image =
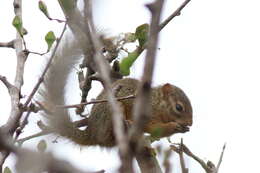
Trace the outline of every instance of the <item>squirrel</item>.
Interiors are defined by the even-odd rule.
[[[46,104],[48,108],[51,107],[50,111],[45,111],[44,116],[47,117],[48,125],[53,131],[59,135],[69,139],[77,144],[88,146],[93,146],[112,147],[116,145],[115,137],[113,131],[112,114],[109,103],[102,103],[94,104],[90,112],[88,119],[88,124],[86,128],[82,130],[77,127],[72,123],[68,110],[59,108],[53,108],[57,105],[64,105],[65,101],[64,92],[68,77],[72,69],[79,61],[82,56],[82,53],[77,45],[75,40],[70,40],[59,49],[56,56],[45,77],[44,82],[44,87],[40,91],[41,98],[44,104]],[[176,133],[183,133],[187,132],[192,124],[192,106],[187,96],[181,89],[171,84],[168,83],[163,85],[152,88],[151,95],[151,102],[152,112],[151,117],[147,124],[145,124],[144,132],[151,134],[152,137],[159,138],[166,137]],[[139,83],[138,79],[128,78],[124,78],[118,80],[113,83],[113,90],[115,90],[115,97],[122,97],[136,94]],[[130,122],[133,120],[132,114],[135,101],[133,97],[125,100],[119,101],[124,115],[123,119]],[[96,100],[106,99],[106,94],[104,90],[97,96]]]

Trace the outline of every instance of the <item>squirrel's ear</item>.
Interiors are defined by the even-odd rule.
[[[167,83],[162,86],[162,91],[164,96],[168,96],[170,92],[171,92],[173,88],[171,84]]]

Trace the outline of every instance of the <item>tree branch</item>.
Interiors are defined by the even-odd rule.
[[[151,113],[150,96],[152,79],[155,60],[157,43],[158,41],[158,36],[159,30],[158,30],[161,12],[164,0],[158,0],[153,3],[149,4],[147,4],[147,7],[150,11],[152,15],[151,23],[150,28],[148,44],[147,49],[147,53],[145,59],[143,74],[141,82],[141,86],[139,86],[136,102],[133,113],[134,117],[134,122],[130,132],[130,136],[131,142],[136,143],[138,142],[139,138],[141,138],[143,134],[144,125],[148,120]]]
[[[162,171],[160,167],[159,163],[156,158],[156,154],[154,150],[151,146],[151,143],[149,139],[143,136],[142,137],[139,142],[143,144],[140,147],[140,148],[139,152],[135,155],[136,157],[137,162],[140,168],[142,173],[162,173]]]
[[[197,156],[195,155],[183,144],[182,146],[183,148],[183,152],[198,162],[203,168],[206,172],[208,172],[208,168],[206,163],[201,159]],[[177,147],[173,145],[169,146],[171,147],[171,149],[179,154],[180,153],[180,149]]]
[[[77,108],[84,105],[95,104],[108,102],[108,100],[106,99],[102,99],[100,100],[95,100],[87,102],[79,103],[81,104],[66,105],[58,105],[55,107],[62,108]],[[134,99],[135,97],[135,95],[131,95],[123,97],[115,98],[117,101],[121,101],[129,99]]]
[[[14,48],[14,44],[15,40],[11,40],[13,41],[5,42],[0,42],[0,47],[13,48]]]
[[[165,21],[160,24],[159,30],[161,31],[171,20],[177,16],[179,16],[181,14],[181,10],[192,0],[186,0],[177,8],[178,9],[174,11]]]
[[[225,146],[224,144],[222,151],[218,164],[218,166],[216,167],[213,162],[209,161],[206,163],[201,159],[190,151],[190,150],[187,146],[182,143],[180,144],[176,144],[180,147],[176,147],[175,145],[170,145],[171,149],[179,154],[181,154],[181,150],[183,150],[184,153],[192,158],[198,162],[207,173],[218,173],[218,170],[220,166],[223,156],[226,144]]]
[[[26,54],[23,50],[23,43],[21,35],[17,32],[15,41],[13,46],[16,51],[17,60],[16,71],[14,86],[9,89],[9,93],[11,98],[11,112],[6,124],[2,125],[0,129],[2,129],[4,133],[7,137],[12,136],[18,126],[20,118],[21,118],[22,114],[22,109],[20,109],[19,104],[20,104],[21,88],[23,84],[24,67],[28,54]],[[22,21],[22,4],[21,0],[14,0],[13,4],[15,15],[19,17]],[[10,152],[1,152],[0,163],[0,171],[2,171],[2,167],[5,160],[8,156]]]
[[[38,125],[42,131],[26,137],[16,140],[17,143],[19,143],[19,145],[22,145],[24,142],[34,138],[42,136],[47,135],[53,132],[54,131],[49,130],[52,128],[48,128],[45,124],[44,126],[41,122],[38,122]],[[74,123],[72,124],[76,126],[74,127],[83,127],[88,125],[88,118],[84,118],[84,119],[72,122]]]
[[[182,171],[182,173],[188,173],[188,169],[186,168],[183,154],[183,139],[181,139],[180,152],[179,151],[180,163]]]
[[[124,132],[123,115],[122,111],[119,105],[114,96],[112,88],[112,82],[110,78],[110,72],[111,70],[109,65],[101,53],[103,47],[99,41],[99,40],[95,31],[95,29],[92,17],[92,9],[91,3],[89,0],[85,0],[85,14],[86,20],[87,20],[90,27],[91,33],[91,37],[95,54],[95,58],[94,59],[95,65],[97,68],[97,70],[101,76],[104,87],[105,90],[113,113],[112,116],[112,120],[114,128],[114,132],[117,144],[119,148],[119,154],[122,162],[122,166],[120,169],[121,173],[122,172],[130,173],[133,172],[132,159],[131,151],[130,150],[128,144],[128,140]]]
[[[217,173],[219,172],[220,165],[221,165],[224,153],[226,146],[226,142],[223,146],[221,154],[217,165],[216,172]]]
[[[164,1],[162,0],[158,0],[145,6],[150,10],[152,16],[150,26],[149,38],[147,47],[147,51],[145,59],[143,74],[140,86],[139,87],[136,101],[133,112],[134,120],[133,126],[130,130],[129,134],[131,147],[133,147],[140,167],[143,172],[162,172],[160,167],[156,159],[152,157],[153,158],[147,157],[142,157],[145,155],[143,150],[146,146],[140,144],[141,139],[143,135],[144,126],[149,119],[149,117],[151,114],[151,107],[150,100],[151,86],[154,66],[158,41],[159,27],[160,18],[163,5]],[[144,159],[138,159],[140,158],[146,158]]]

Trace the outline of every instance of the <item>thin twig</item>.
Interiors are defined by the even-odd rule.
[[[38,122],[38,126],[40,127],[42,131],[32,135],[16,140],[16,142],[20,144],[20,145],[24,143],[24,142],[34,138],[42,136],[47,135],[53,132],[54,131],[49,130],[51,129],[49,128],[45,125],[44,125],[40,122]],[[78,127],[83,127],[87,125],[88,125],[88,118],[84,118],[84,119],[76,121],[73,122],[73,124],[74,126],[80,128]]]
[[[38,137],[50,134],[52,132],[50,131],[45,130],[40,132],[39,132],[35,134],[31,135],[30,136],[19,139],[16,141],[19,145],[22,145],[25,141]]]
[[[190,150],[186,145],[182,144],[183,145],[179,144],[178,145],[180,146],[179,148],[173,145],[170,146],[172,150],[173,150],[179,154],[181,153],[180,149],[181,145],[184,153],[192,158],[198,162],[207,173],[217,173],[218,171],[218,170],[214,164],[213,162],[209,161],[206,163],[201,159],[190,151]],[[225,147],[225,144],[224,146],[220,157],[219,166],[222,160],[223,155]]]
[[[57,21],[59,23],[65,23],[67,21],[65,20],[58,19],[54,18],[48,17],[49,20]]]
[[[180,150],[179,156],[180,158],[180,163],[182,171],[182,173],[188,173],[188,169],[186,168],[183,154],[183,139],[181,139]]]
[[[29,108],[32,108],[30,109],[29,110],[26,114],[24,119],[20,125],[16,130],[16,133],[14,139],[16,141],[22,132],[25,127],[28,123],[28,119],[33,109],[32,107],[34,107],[33,104],[30,104]]]
[[[26,50],[28,53],[37,55],[42,56],[48,53],[48,52],[41,53],[28,50]]]
[[[216,168],[216,173],[218,173],[220,166],[222,162],[223,157],[226,146],[226,143],[225,143],[222,149],[222,151]]]
[[[64,34],[67,27],[67,24],[65,23],[64,27],[60,36],[59,39],[58,39],[51,56],[44,69],[42,73],[42,74],[38,80],[37,84],[36,84],[31,93],[28,97],[25,103],[24,102],[24,107],[27,107],[28,105],[31,101],[31,100],[37,91],[44,79],[44,77],[48,70],[51,64],[53,59],[54,59],[55,55],[56,52],[62,38]]]
[[[179,16],[181,14],[181,10],[192,0],[186,0],[177,8],[178,9],[174,11],[165,21],[160,24],[159,30],[161,31],[171,20],[177,16]]]
[[[207,173],[208,169],[208,168],[206,163],[201,159],[197,156],[192,153],[186,146],[186,145],[183,144],[182,146],[183,148],[183,152],[198,162],[203,168]],[[180,153],[180,149],[173,145],[170,146],[171,148],[172,149],[179,154]]]
[[[103,99],[101,100],[97,100],[86,102],[81,103],[79,104],[67,105],[63,106],[65,105],[58,105],[55,107],[62,108],[76,108],[84,105],[95,104],[108,102],[108,101],[107,99]],[[115,98],[117,101],[121,101],[129,99],[134,99],[135,97],[135,95],[131,95],[123,97]]]

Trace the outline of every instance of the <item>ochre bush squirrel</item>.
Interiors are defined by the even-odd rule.
[[[169,136],[176,133],[183,133],[189,131],[189,128],[192,124],[192,107],[188,98],[180,88],[170,84],[164,84],[164,85],[152,88],[151,100],[152,108],[152,112],[150,120],[145,126],[145,132],[150,133],[153,137],[154,135],[158,138]],[[92,146],[99,145],[97,146],[111,147],[115,146],[115,138],[113,132],[112,115],[110,109],[109,103],[97,103],[92,108],[88,120],[88,124],[87,128],[83,130],[74,126],[70,118],[69,114],[67,109],[54,108],[49,111],[50,112],[44,113],[48,120],[48,124],[55,133],[68,138],[74,142],[81,145]],[[75,41],[70,41],[70,43],[65,44],[58,52],[56,57],[45,78],[44,83],[44,87],[40,91],[42,101],[46,104],[48,108],[53,107],[56,105],[63,105],[65,101],[64,95],[64,91],[67,80],[73,66],[78,63],[78,61],[82,54]],[[139,81],[131,78],[126,78],[116,81],[113,85],[116,97],[122,97],[136,94]],[[132,112],[134,104],[134,99],[128,99],[119,102],[122,107],[125,120],[132,121]],[[103,90],[97,98],[97,100],[106,98],[106,94]]]

